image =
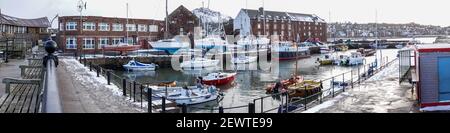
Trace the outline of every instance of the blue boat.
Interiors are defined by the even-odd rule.
[[[124,69],[128,71],[155,71],[157,66],[158,66],[158,65],[151,63],[153,64],[147,64],[141,63],[137,61],[133,60],[132,60],[127,63],[128,64],[123,65]]]
[[[174,39],[165,39],[167,40],[162,40],[155,42],[150,43],[153,49],[164,51],[168,54],[171,55],[175,54],[178,50],[189,47],[189,43],[185,42],[178,41]]]

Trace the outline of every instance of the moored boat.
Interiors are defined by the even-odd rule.
[[[127,52],[139,50],[141,47],[141,45],[132,45],[124,43],[120,43],[122,44],[112,45],[104,45],[102,48],[103,51],[112,51]]]
[[[288,87],[289,97],[307,97],[318,93],[321,92],[322,88],[322,84],[319,82],[311,80],[304,80],[303,82],[294,84],[289,86]]]
[[[220,73],[210,73],[205,76],[201,78],[203,84],[209,85],[213,85],[217,86],[229,84],[233,82],[234,81],[237,74],[235,73],[222,73],[218,72]]]
[[[278,60],[291,60],[296,59],[307,58],[311,56],[308,48],[302,48],[293,46],[290,42],[279,42],[278,45],[274,45],[276,46],[272,48],[272,58]]]
[[[255,56],[239,56],[234,58],[230,61],[234,64],[246,64],[250,63],[255,62],[257,61],[257,57]]]
[[[153,49],[161,50],[166,52],[168,54],[172,55],[180,49],[184,48],[188,48],[189,47],[189,43],[185,42],[178,41],[174,39],[164,39],[166,40],[162,40],[155,42],[151,42],[150,44]]]
[[[187,70],[185,69],[189,69],[194,68],[192,69],[204,68],[217,67],[219,63],[219,60],[213,60],[202,58],[195,58],[195,59],[187,61],[182,62],[180,65],[181,68]]]
[[[359,65],[364,63],[364,58],[361,53],[357,52],[352,52],[350,56],[342,55],[340,57],[337,63],[339,64],[337,65],[346,66],[350,66]]]
[[[147,64],[143,63],[133,60],[132,60],[127,63],[128,64],[123,65],[124,69],[128,71],[152,71],[156,70],[157,65],[153,63],[151,64]]]
[[[220,98],[221,94],[220,94],[218,89],[214,86],[194,86],[186,87],[188,86],[182,87],[163,87],[154,86],[150,87],[152,89],[152,93],[156,95],[155,96],[159,98],[164,97],[168,100],[173,101],[178,105],[191,105],[200,104],[217,100]]]
[[[337,60],[333,57],[332,56],[332,55],[327,54],[320,58],[317,58],[316,63],[319,63],[321,65],[331,65],[335,64],[335,60]]]
[[[362,54],[362,55],[366,57],[369,56],[373,56],[376,52],[376,50],[374,49],[367,49],[361,48],[356,51]]]

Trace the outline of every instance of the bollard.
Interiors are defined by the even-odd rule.
[[[89,71],[92,71],[92,62],[89,62]]]
[[[255,104],[253,103],[249,103],[248,108],[249,113],[255,113]]]
[[[166,98],[164,95],[162,98],[162,102],[161,109],[162,109],[161,113],[165,113],[166,109]]]
[[[221,106],[219,106],[219,113],[224,113],[224,108]]]
[[[122,79],[122,86],[123,92],[123,96],[126,96],[126,79]]]
[[[261,113],[265,112],[264,111],[264,108],[263,103],[264,99],[262,97],[261,99]]]
[[[100,71],[101,70],[100,66],[95,67],[98,69],[96,69],[97,75],[97,77],[99,77]]]
[[[152,103],[151,105],[152,101],[152,89],[148,88],[147,89],[147,99],[148,109],[148,113],[152,113]]]
[[[187,113],[187,105],[184,103],[182,106],[182,113]]]
[[[107,78],[107,84],[110,85],[111,85],[110,80],[110,75],[111,77],[110,73],[111,74],[109,70],[106,72]]]

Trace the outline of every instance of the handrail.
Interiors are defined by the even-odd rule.
[[[43,104],[42,112],[45,113],[62,113],[62,109],[61,100],[59,92],[59,87],[58,87],[56,71],[56,66],[54,60],[55,59],[48,59],[47,62],[45,76],[44,80],[43,93],[42,106]]]

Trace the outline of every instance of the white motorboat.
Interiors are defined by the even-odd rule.
[[[185,61],[180,64],[180,66],[181,68],[186,70],[187,69],[191,69],[204,68],[217,67],[219,63],[219,60],[213,60],[202,58],[194,58],[193,60]]]
[[[336,62],[339,64],[337,65],[346,66],[350,66],[359,65],[364,63],[364,58],[361,53],[357,52],[352,52],[350,56],[346,56],[342,55],[340,56],[340,60],[337,60],[340,62]]]
[[[155,68],[159,65],[153,64],[155,63],[149,64],[141,63],[137,61],[133,60],[132,60],[127,63],[128,64],[123,65],[124,69],[128,71],[153,71],[157,69]]]
[[[155,49],[165,51],[166,53],[172,55],[180,49],[187,48],[189,47],[189,43],[185,42],[178,41],[174,39],[164,39],[166,40],[162,40],[155,42],[151,42],[150,44],[154,50]]]
[[[231,62],[234,64],[246,64],[250,63],[255,62],[257,61],[257,57],[255,56],[245,56],[241,55],[243,56],[239,56],[232,59]]]
[[[179,87],[163,87],[153,86],[149,88],[151,88],[156,97],[166,97],[167,100],[173,101],[178,105],[184,105],[182,104],[191,105],[200,104],[216,100],[218,100],[221,95],[218,89],[214,86],[201,86]]]

